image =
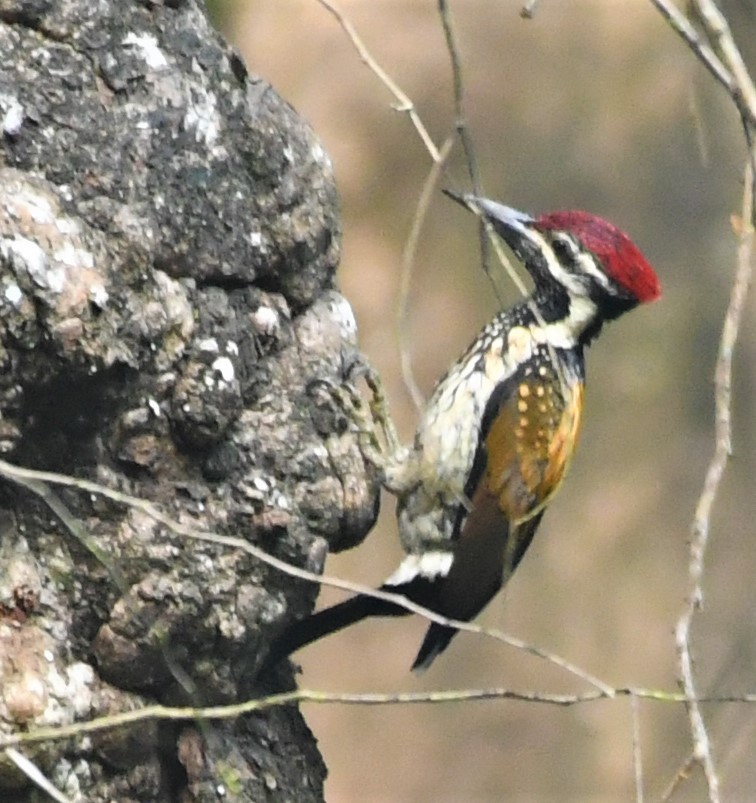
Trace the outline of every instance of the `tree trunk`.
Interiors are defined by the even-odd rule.
[[[308,126],[222,42],[195,1],[1,0],[0,10],[0,456],[18,465],[73,474],[149,500],[182,523],[245,539],[283,559],[320,572],[327,551],[352,545],[365,536],[375,517],[378,488],[343,414],[312,391],[315,380],[342,383],[358,348],[352,311],[333,285],[340,247],[338,202],[330,162]],[[81,540],[33,494],[5,481],[0,484],[0,731],[64,724],[156,702],[201,705],[239,701],[257,693],[248,670],[274,633],[312,606],[318,588],[272,569],[244,552],[177,535],[142,512],[70,489],[54,491],[85,531]],[[21,749],[70,799],[92,801],[216,801],[223,787],[230,800],[321,801],[325,768],[298,710],[284,707],[230,721],[203,723],[154,723]],[[0,799],[31,800],[31,782],[5,758],[0,758]]]

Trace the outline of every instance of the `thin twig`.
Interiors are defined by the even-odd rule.
[[[711,803],[717,803],[720,799],[718,778],[711,750],[711,746],[707,730],[700,707],[694,696],[696,692],[696,686],[693,674],[690,640],[690,629],[692,621],[692,612],[697,605],[692,605],[681,618],[675,629],[675,636],[679,662],[680,682],[687,698],[686,705],[693,744],[693,757],[703,768],[708,788],[708,798]],[[700,592],[700,587],[694,590]]]
[[[680,664],[681,684],[688,699],[688,712],[693,740],[693,753],[695,760],[701,763],[706,776],[710,801],[719,801],[719,786],[706,727],[699,706],[695,701],[696,687],[693,676],[690,637],[693,618],[703,599],[702,582],[705,556],[709,535],[711,514],[732,448],[731,395],[733,353],[753,271],[753,248],[754,230],[752,224],[753,173],[749,160],[745,173],[743,208],[740,228],[737,269],[721,336],[715,372],[715,450],[708,469],[696,509],[692,526],[689,569],[689,587],[685,608],[676,627],[676,642]]]
[[[34,483],[30,488],[29,480],[75,488],[139,510],[180,536],[241,550],[264,563],[292,577],[389,602],[436,623],[463,631],[486,635],[524,652],[547,661],[595,687],[605,696],[611,696],[613,691],[611,686],[561,657],[495,629],[485,628],[471,623],[449,619],[417,604],[402,595],[386,592],[338,578],[314,573],[288,563],[262,550],[244,539],[196,529],[172,519],[149,501],[117,491],[87,480],[55,473],[22,468],[0,460],[0,476],[34,490]]]
[[[455,117],[455,126],[461,141],[474,194],[478,196],[483,196],[482,185],[474,147],[467,124],[465,111],[464,90],[461,61],[456,43],[451,12],[448,5],[448,0],[437,0],[452,70]]]
[[[116,587],[123,593],[127,590],[128,584],[117,563],[92,539],[87,530],[82,524],[68,509],[61,499],[49,488],[47,484],[31,475],[24,475],[20,474],[12,478],[14,482],[39,497],[59,519],[71,534],[107,571]]]
[[[437,187],[444,165],[453,145],[453,137],[449,136],[444,142],[439,152],[439,160],[433,163],[424,183],[417,205],[411,228],[402,255],[402,268],[400,274],[400,284],[397,305],[397,324],[400,364],[403,381],[417,410],[423,409],[425,399],[415,379],[411,361],[411,351],[408,343],[406,321],[411,279],[420,233],[424,224],[433,194]]]
[[[8,734],[0,734],[0,751],[20,745],[74,738],[92,733],[154,720],[226,720],[284,705],[297,705],[303,703],[369,706],[464,703],[487,700],[503,700],[536,703],[564,708],[622,697],[632,697],[661,703],[676,704],[688,702],[682,693],[636,687],[614,688],[610,697],[598,689],[577,694],[558,694],[521,691],[500,687],[487,688],[417,692],[371,693],[348,693],[301,689],[251,699],[235,704],[204,707],[171,707],[157,704],[98,717],[88,721],[40,728]],[[724,703],[738,702],[756,704],[756,693],[702,698],[697,702]]]
[[[729,72],[734,85],[731,90],[731,94],[743,116],[750,118],[751,125],[756,124],[756,89],[743,59],[740,51],[735,42],[727,20],[715,3],[711,0],[695,0],[696,7],[707,34],[716,51],[720,53]]]
[[[689,777],[695,763],[695,758],[692,752],[679,767],[675,775],[665,789],[660,798],[661,803],[666,803],[671,800],[678,787]]]
[[[716,79],[725,87],[740,113],[748,146],[752,169],[756,172],[756,143],[753,136],[756,125],[756,89],[725,17],[713,0],[695,0],[695,8],[709,43],[705,42],[686,16],[672,3],[667,0],[650,0]]]
[[[71,799],[61,793],[48,779],[37,766],[37,765],[13,747],[6,747],[4,752],[8,759],[38,787],[57,803],[72,803]]]
[[[709,40],[724,60],[725,66],[729,71],[731,79],[730,94],[740,114],[748,147],[751,169],[756,175],[756,88],[735,42],[726,19],[713,0],[695,0],[696,9]],[[751,203],[752,212],[755,205],[753,197]]]
[[[420,137],[433,162],[438,162],[440,158],[440,153],[428,131],[417,112],[414,104],[410,97],[405,93],[370,53],[351,22],[330,0],[315,0],[336,18],[357,51],[361,60],[376,75],[397,101],[396,110],[407,114]]]
[[[705,66],[727,90],[740,113],[748,149],[736,271],[720,340],[715,371],[715,446],[696,508],[691,529],[688,576],[688,589],[684,608],[675,628],[675,635],[681,685],[688,700],[686,704],[693,746],[692,755],[676,775],[668,788],[665,799],[671,795],[695,762],[702,766],[706,780],[709,800],[715,803],[720,799],[719,783],[706,725],[697,700],[691,644],[691,630],[696,611],[702,606],[704,561],[709,537],[711,514],[732,448],[731,414],[732,358],[753,269],[754,177],[756,170],[756,145],[753,138],[756,125],[756,91],[724,16],[713,0],[694,0],[697,16],[708,42],[707,43],[680,10],[665,0],[651,0]]]
[[[634,694],[630,694],[630,701],[632,724],[632,734],[633,764],[636,798],[636,803],[644,803],[644,793],[643,772],[642,751],[641,736],[640,732],[639,697]]]
[[[464,105],[464,87],[461,65],[450,11],[447,0],[439,0],[439,8],[452,67],[453,78],[456,126],[462,142],[475,197],[483,197],[473,143],[467,126]],[[479,218],[479,232],[482,269],[492,284],[500,307],[503,306],[501,291],[491,269],[489,256],[492,245],[499,262],[522,296],[527,296],[527,291],[522,281],[512,266],[511,262],[505,255],[499,238],[489,220],[476,207],[475,211]],[[550,358],[558,373],[563,392],[567,394],[567,384],[564,372],[552,346],[549,345]],[[543,323],[541,314],[535,303],[531,301],[529,305],[537,321]]]
[[[397,309],[399,341],[398,346],[403,382],[413,403],[418,410],[424,406],[424,398],[414,377],[411,361],[411,355],[405,339],[406,325],[406,313],[418,239],[425,220],[431,192],[437,185],[442,167],[448,156],[451,144],[445,143],[439,150],[419,115],[412,100],[380,65],[369,51],[349,19],[329,0],[316,1],[335,17],[349,38],[363,62],[385,86],[397,101],[396,109],[408,114],[432,160],[432,166],[423,189],[403,253]]]
[[[681,10],[670,0],[651,0],[673,29],[685,42],[716,79],[732,94],[734,84],[732,74],[723,64],[715,52],[701,37],[698,32]]]
[[[461,142],[474,195],[478,197],[484,197],[483,189],[474,146],[466,120],[464,85],[462,73],[462,64],[456,42],[451,12],[447,0],[437,0],[452,71],[455,118],[455,127]],[[492,275],[490,261],[490,240],[481,216],[479,223],[479,242],[482,269],[491,282],[500,305],[499,289]]]

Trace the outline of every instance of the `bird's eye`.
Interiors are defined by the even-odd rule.
[[[552,239],[552,246],[555,254],[560,260],[573,261],[577,258],[577,249],[573,240],[569,237],[560,233],[555,233]]]

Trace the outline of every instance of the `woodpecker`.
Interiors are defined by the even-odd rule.
[[[610,222],[582,211],[559,211],[534,217],[480,196],[447,194],[487,220],[525,267],[535,287],[530,295],[493,318],[436,386],[423,413],[412,444],[393,455],[384,468],[384,485],[397,496],[398,527],[406,557],[380,589],[397,593],[450,619],[470,621],[482,610],[512,575],[532,540],[546,508],[565,476],[579,438],[584,390],[584,349],[598,336],[604,323],[661,295],[656,273],[636,246]],[[408,610],[386,601],[359,595],[296,622],[273,643],[268,665],[314,641],[369,616],[404,616]],[[411,669],[424,671],[447,646],[457,629],[431,622]]]

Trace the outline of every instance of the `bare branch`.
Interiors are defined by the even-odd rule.
[[[335,17],[351,41],[363,62],[379,79],[394,97],[397,102],[396,110],[408,115],[418,133],[433,161],[438,163],[441,159],[441,155],[427,129],[418,114],[412,100],[398,85],[370,53],[351,22],[330,0],[315,0]]]
[[[455,127],[462,143],[469,174],[474,193],[479,196],[483,195],[481,180],[473,145],[466,120],[464,97],[464,87],[461,62],[456,42],[451,14],[448,4],[448,0],[438,0],[439,10],[452,69],[455,116]]]
[[[483,193],[476,161],[473,143],[466,122],[464,108],[464,87],[460,60],[456,43],[448,0],[439,0],[439,9],[451,62],[453,75],[456,128],[462,142],[475,197],[482,197]],[[489,220],[476,207],[475,211],[479,219],[479,232],[482,269],[492,284],[500,306],[503,306],[499,285],[491,269],[489,256],[492,245],[500,265],[524,298],[527,296],[527,289],[504,252],[500,240]],[[543,323],[540,312],[534,303],[530,302],[530,307],[538,321]],[[567,387],[563,371],[559,368],[559,377],[563,390]],[[549,349],[553,365],[559,367],[559,362],[551,347]]]
[[[484,628],[471,623],[449,619],[411,601],[402,595],[386,592],[367,586],[330,576],[317,574],[288,563],[267,553],[244,539],[195,529],[170,518],[149,501],[113,490],[90,481],[56,473],[22,468],[0,460],[0,476],[24,486],[36,493],[37,483],[47,483],[76,488],[87,493],[99,495],[118,503],[140,510],[178,535],[241,550],[264,563],[288,575],[299,579],[390,602],[433,622],[467,632],[483,634],[555,665],[598,689],[603,696],[613,696],[612,687],[563,658],[495,629]],[[44,495],[40,495],[44,502],[48,501]]]
[[[453,145],[453,137],[448,136],[439,151],[440,159],[433,164],[424,183],[417,205],[410,232],[403,250],[399,292],[397,304],[397,327],[399,344],[400,364],[403,381],[415,406],[419,411],[424,406],[425,400],[414,376],[411,361],[411,354],[408,341],[406,326],[411,277],[419,238],[434,192],[437,188],[444,165]]]
[[[716,79],[723,85],[732,98],[741,116],[748,146],[752,169],[756,172],[756,145],[754,134],[756,127],[756,89],[733,37],[726,19],[713,0],[695,0],[695,7],[707,38],[707,43],[684,14],[669,0],[650,0]]]
[[[425,220],[431,192],[437,185],[444,164],[450,151],[452,143],[446,143],[438,149],[418,113],[412,100],[380,65],[368,50],[351,21],[329,0],[316,0],[335,17],[349,38],[363,62],[376,75],[397,101],[397,109],[408,114],[433,162],[432,167],[422,191],[403,253],[397,309],[399,340],[398,347],[403,380],[409,396],[417,409],[422,409],[424,399],[415,379],[411,363],[411,355],[405,339],[405,324],[410,285],[419,235]]]
[[[685,42],[716,79],[732,94],[734,84],[733,77],[710,46],[704,41],[689,20],[678,7],[668,0],[650,0],[667,20],[672,28]]]
[[[733,37],[726,19],[713,0],[695,0],[696,8],[709,40],[721,55],[730,74],[732,83],[729,92],[740,114],[749,151],[750,165],[752,172],[756,174],[756,89]],[[753,215],[755,205],[753,196],[751,202],[751,216],[745,219],[755,222]]]
[[[474,194],[483,198],[484,194],[473,143],[466,120],[462,66],[456,42],[451,14],[447,0],[439,0],[439,10],[452,69],[455,116],[455,126],[462,145]],[[482,269],[491,282],[498,297],[499,289],[493,279],[490,263],[490,239],[481,216],[479,223],[479,239]],[[501,303],[501,298],[496,299]]]
[[[697,10],[700,16],[708,37],[716,49],[720,53],[731,76],[732,82],[731,93],[738,106],[742,116],[753,126],[756,122],[756,89],[732,35],[728,22],[713,0],[695,0]]]
[[[59,791],[40,770],[37,765],[13,747],[6,747],[4,752],[8,759],[32,781],[35,785],[46,793],[50,798],[58,803],[73,803],[70,799]]]
[[[636,803],[644,803],[644,793],[643,772],[642,751],[640,729],[639,702],[639,697],[634,694],[630,694],[630,700],[632,723],[632,734],[633,764],[636,798]]]
[[[680,682],[688,698],[686,704],[693,745],[693,759],[703,767],[707,782],[708,790],[708,798],[711,803],[717,803],[720,799],[718,778],[714,764],[708,732],[698,702],[691,695],[695,695],[696,689],[692,668],[692,659],[690,645],[690,626],[695,605],[690,605],[690,615],[686,612],[678,623],[675,630],[676,644],[678,653],[680,676]],[[700,586],[694,590],[700,592]]]
[[[675,775],[662,794],[660,800],[664,803],[671,800],[678,787],[688,778],[695,763],[694,755],[691,753],[682,764]]]
[[[727,90],[741,115],[748,150],[741,220],[738,228],[739,240],[737,266],[719,345],[715,374],[715,446],[696,508],[691,529],[688,576],[688,589],[684,609],[675,628],[675,635],[681,685],[688,700],[686,705],[693,744],[692,755],[672,781],[665,798],[671,795],[694,763],[701,764],[706,778],[709,800],[715,803],[720,800],[719,783],[706,725],[697,700],[691,645],[691,630],[695,613],[702,606],[704,561],[709,537],[711,514],[731,451],[731,397],[733,352],[753,271],[754,175],[756,168],[756,144],[753,139],[756,126],[756,91],[724,16],[713,0],[694,0],[696,13],[709,43],[704,41],[682,12],[665,0],[651,0],[702,62]]]
[[[753,271],[753,248],[754,230],[750,222],[753,215],[753,173],[749,160],[746,169],[742,215],[739,236],[738,263],[720,342],[715,374],[715,451],[709,466],[693,520],[690,549],[689,586],[685,608],[675,629],[682,688],[689,700],[688,713],[693,741],[693,757],[704,769],[711,801],[719,801],[719,786],[706,727],[696,699],[696,686],[692,670],[691,639],[692,620],[703,599],[702,583],[705,555],[709,537],[711,513],[731,450],[731,394],[733,353]]]
[[[346,693],[300,689],[248,700],[236,704],[204,707],[171,707],[157,704],[95,718],[89,721],[0,735],[0,751],[20,745],[74,738],[88,734],[152,720],[219,720],[230,719],[279,706],[307,703],[369,706],[461,703],[484,700],[508,700],[562,707],[568,707],[622,697],[629,697],[657,702],[677,704],[689,702],[682,693],[632,687],[613,688],[611,698],[598,689],[578,694],[558,694],[521,691],[500,687],[420,692],[372,693]],[[756,703],[756,694],[702,698],[696,702],[743,703]]]

